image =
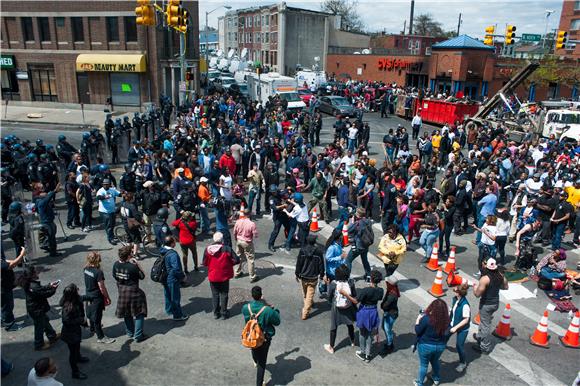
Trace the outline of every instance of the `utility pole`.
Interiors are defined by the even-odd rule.
[[[179,102],[180,106],[184,105],[187,99],[187,95],[186,94],[187,90],[186,79],[186,66],[185,49],[185,45],[186,33],[180,33],[180,83]]]
[[[460,27],[462,23],[462,13],[459,13],[458,23],[457,28],[457,36],[459,36],[460,32]]]
[[[409,29],[409,35],[412,35],[413,33],[413,25],[414,13],[415,1],[413,0],[411,0],[410,18]]]

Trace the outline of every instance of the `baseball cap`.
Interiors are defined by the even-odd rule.
[[[497,264],[495,259],[491,258],[487,260],[486,264],[486,268],[490,270],[496,270],[497,268]]]

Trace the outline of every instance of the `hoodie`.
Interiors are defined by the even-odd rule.
[[[230,247],[222,244],[211,244],[205,249],[203,260],[203,264],[208,270],[208,280],[211,282],[224,282],[229,280],[234,277],[233,266],[239,262],[236,255]]]

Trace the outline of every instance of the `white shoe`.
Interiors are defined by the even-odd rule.
[[[106,344],[110,344],[115,342],[116,340],[112,338],[106,337],[106,336],[101,339],[98,339],[97,342],[99,343]]]
[[[82,232],[88,233],[90,230],[88,227],[86,227],[82,229]]]
[[[462,372],[466,369],[467,365],[466,363],[461,363],[454,369],[458,372]]]

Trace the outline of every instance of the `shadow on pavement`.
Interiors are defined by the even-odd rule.
[[[268,384],[275,385],[285,385],[293,382],[296,375],[311,368],[311,360],[303,355],[299,356],[294,359],[286,358],[294,353],[299,352],[300,349],[297,347],[293,349],[285,352],[275,357],[276,362],[267,366],[272,376],[271,380]]]

